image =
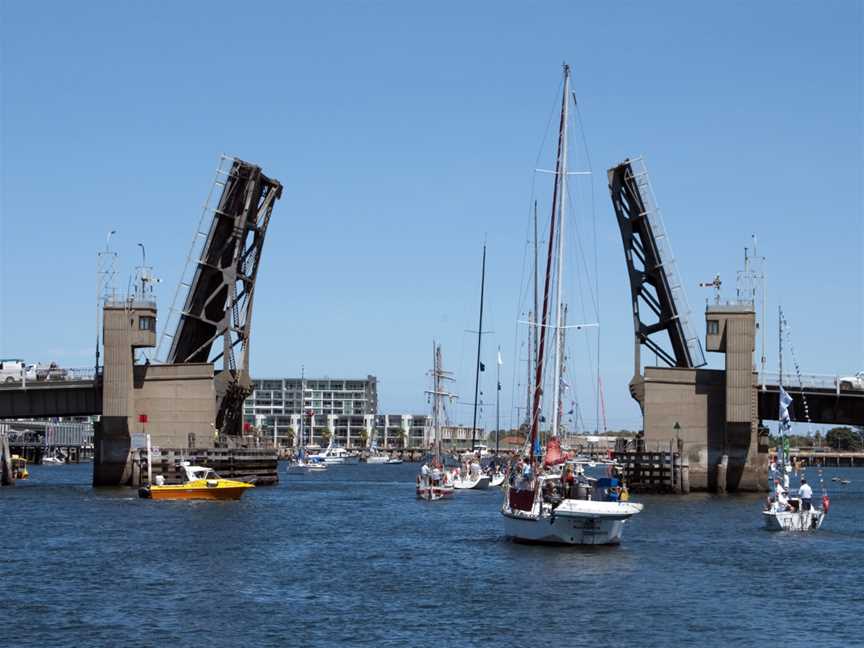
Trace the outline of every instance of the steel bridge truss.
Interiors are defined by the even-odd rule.
[[[249,372],[249,346],[255,282],[267,229],[275,202],[281,197],[282,184],[262,174],[261,167],[223,155],[187,259],[186,269],[174,297],[174,301],[156,354],[167,363],[221,362],[221,369],[216,368],[216,426],[222,434],[242,434],[242,403],[252,390]],[[177,299],[185,288],[186,296],[182,309],[176,310]],[[219,186],[222,193],[215,208],[211,208],[211,201]],[[168,339],[171,347],[165,357],[160,354]],[[209,231],[202,230],[209,216]]]
[[[666,232],[655,201],[644,162],[640,159],[627,160],[608,171],[609,190],[621,233],[630,282],[635,339],[634,348],[635,377],[641,375],[641,346],[647,348],[668,366],[691,368],[706,365],[700,339],[693,334],[689,322],[689,309],[684,291],[678,275]]]

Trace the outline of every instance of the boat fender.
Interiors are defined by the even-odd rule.
[[[830,506],[830,500],[827,494],[822,497],[823,512],[826,514],[828,513]]]

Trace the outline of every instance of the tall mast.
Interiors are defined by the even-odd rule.
[[[473,415],[472,432],[472,453],[475,449],[478,405],[480,364],[481,350],[481,343],[483,331],[483,309],[485,282],[485,270],[486,246],[484,242],[483,250],[481,272],[481,283],[480,304],[477,347],[477,356],[475,374],[475,386]]]
[[[440,464],[441,448],[441,439],[440,428],[444,418],[443,398],[453,399],[455,395],[443,390],[443,380],[453,380],[451,373],[443,370],[442,354],[440,345],[433,339],[433,367],[432,371],[433,381],[433,386],[431,391],[424,392],[432,395],[433,406],[432,411],[433,445],[436,462]]]
[[[539,246],[538,236],[537,201],[535,201],[534,208],[534,284],[533,291],[534,317],[536,321],[539,312],[538,295],[538,283],[539,279],[538,264],[538,244]],[[536,365],[537,357],[537,337],[536,330],[533,338],[534,346],[534,362]]]
[[[559,139],[559,166],[557,170],[557,181],[560,187],[558,194],[558,239],[557,262],[556,298],[555,357],[553,379],[553,415],[551,431],[552,436],[558,436],[560,426],[559,409],[561,371],[563,358],[562,287],[564,276],[564,226],[565,222],[564,215],[566,203],[568,102],[570,70],[569,66],[564,64],[564,86],[560,134]]]
[[[531,401],[533,389],[532,376],[536,368],[537,356],[538,335],[537,318],[539,313],[538,292],[539,273],[538,268],[538,214],[537,203],[535,199],[533,221],[534,226],[533,249],[533,312],[529,314],[528,361],[528,373],[526,418],[530,427],[531,421]]]
[[[561,370],[561,381],[563,381],[563,375],[566,370],[566,359],[563,353],[563,349],[565,345],[565,338],[567,315],[567,305],[563,304],[563,316],[560,331],[560,342],[562,349]],[[563,414],[564,408],[563,404],[564,400],[564,391],[562,388],[559,393],[559,397],[556,403],[556,408],[558,415],[559,427],[563,418]]]
[[[528,357],[526,362],[527,368],[527,377],[526,404],[525,415],[527,424],[530,428],[531,414],[532,384],[532,380],[534,368],[534,356],[532,352],[532,334],[536,343],[536,331],[532,331],[535,327],[535,321],[536,313],[529,311],[528,320]]]
[[[440,393],[440,348],[433,339],[433,444],[436,463],[440,460],[439,436],[439,428],[440,424],[439,417]]]
[[[778,324],[779,332],[778,330],[779,352],[779,386],[782,387],[783,383],[783,316],[782,307],[778,305]]]
[[[558,203],[557,199],[561,180],[561,165],[562,149],[565,143],[561,136],[565,134],[564,125],[564,120],[566,116],[567,92],[567,85],[566,80],[569,75],[569,69],[565,64],[565,90],[562,101],[561,123],[559,125],[559,136],[550,225],[544,286],[542,314],[538,323],[539,331],[539,344],[536,356],[536,368],[534,386],[534,396],[532,407],[530,446],[530,457],[533,464],[535,458],[534,447],[537,439],[540,417],[540,402],[542,394],[542,380],[548,312],[549,292],[551,278],[553,245],[555,233],[556,214]]]
[[[500,379],[501,357],[501,349],[499,344],[496,362],[497,369],[496,384],[496,447],[495,451],[497,457],[499,449],[500,419],[500,398],[501,384]]]

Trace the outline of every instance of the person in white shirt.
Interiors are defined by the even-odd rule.
[[[421,475],[426,478],[429,474],[429,469],[428,464],[424,463],[421,468]]]
[[[801,478],[801,485],[798,490],[802,505],[801,508],[802,511],[808,511],[811,509],[812,489],[807,482],[805,478]]]
[[[437,484],[441,478],[441,473],[438,467],[434,467],[431,474],[433,483]]]
[[[782,485],[779,480],[775,480],[776,510],[781,511],[786,511],[788,508],[788,499],[785,491]]]

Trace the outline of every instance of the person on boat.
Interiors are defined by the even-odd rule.
[[[625,484],[622,483],[620,490],[620,494],[619,499],[622,502],[629,502],[629,492]]]
[[[799,497],[801,498],[801,511],[807,511],[811,510],[812,490],[806,479],[802,477],[801,480],[801,484],[798,490]]]
[[[575,479],[572,466],[567,464],[563,478],[564,492],[564,499],[573,499],[573,490]]]
[[[441,479],[441,472],[437,465],[435,465],[432,470],[431,475],[433,485],[438,485]]]
[[[780,480],[775,480],[776,506],[778,511],[785,511],[789,508],[789,504],[786,492],[781,484]]]
[[[428,478],[430,471],[429,467],[427,463],[424,463],[421,468],[421,475],[424,479]]]

